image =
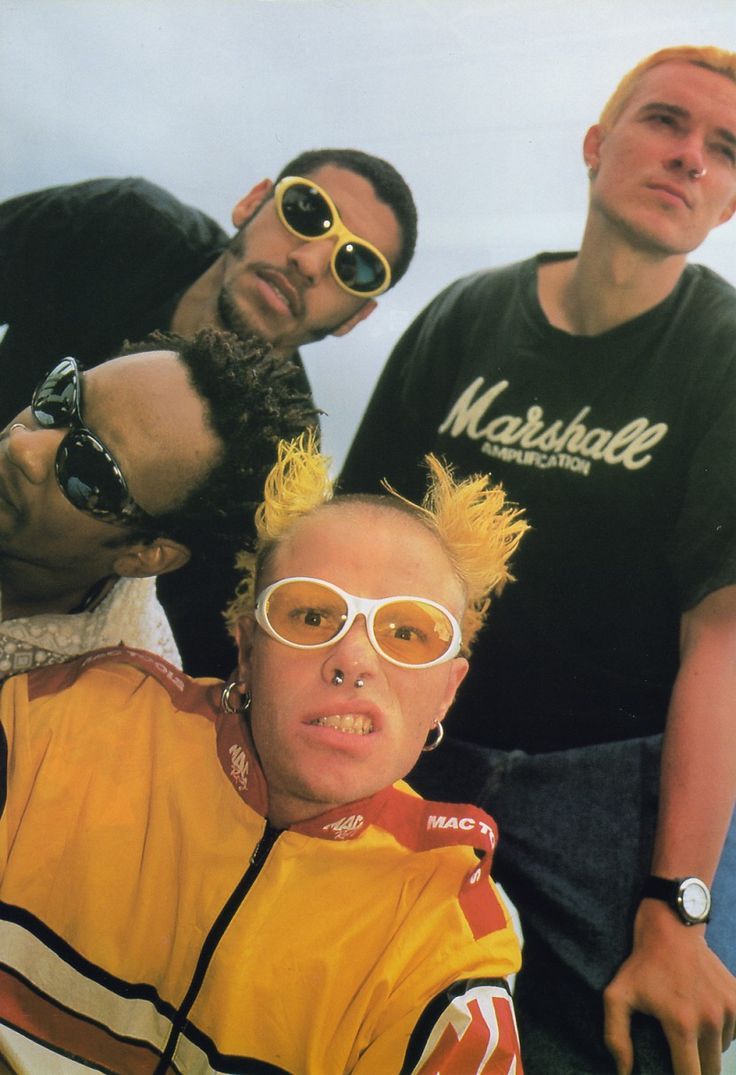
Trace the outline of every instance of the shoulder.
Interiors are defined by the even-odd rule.
[[[92,610],[63,618],[69,621],[76,621],[79,625],[81,645],[76,649],[66,651],[72,655],[121,643],[133,648],[151,651],[177,663],[181,662],[168,619],[157,595],[156,579],[152,577],[139,578],[125,577],[119,579],[101,603]]]
[[[707,327],[716,331],[721,328],[731,331],[736,323],[736,288],[720,275],[703,265],[691,264],[686,267],[683,276],[682,296],[681,303],[688,308],[690,316],[702,317],[699,327]]]
[[[415,352],[424,362],[433,357],[439,360],[443,348],[455,350],[460,342],[465,343],[478,332],[482,337],[491,326],[495,326],[518,307],[517,300],[526,293],[526,281],[535,277],[536,259],[524,261],[492,269],[475,272],[451,282],[427,304],[415,319],[393,352],[394,364],[406,362],[406,352]]]
[[[422,799],[405,782],[401,781],[365,800],[349,804],[292,827],[293,831],[336,843],[355,843],[366,868],[375,873],[375,856],[401,862],[401,870],[394,875],[401,880],[403,902],[417,909],[427,921],[439,915],[444,931],[452,929],[467,942],[503,935],[509,942],[510,970],[518,953],[510,908],[491,878],[491,867],[497,840],[497,828],[494,820],[480,808],[467,804],[438,803]]]
[[[374,825],[389,832],[399,844],[412,854],[413,873],[422,878],[422,888],[429,902],[449,910],[450,904],[454,904],[459,929],[477,942],[484,938],[505,936],[510,946],[511,970],[517,954],[515,932],[511,907],[491,879],[492,862],[498,839],[498,831],[494,819],[480,808],[469,804],[442,803],[421,799],[403,781],[382,793],[382,808],[373,820]]]
[[[27,227],[33,226],[81,233],[94,229],[103,229],[107,232],[119,231],[122,236],[139,231],[143,226],[156,232],[189,230],[208,238],[226,236],[217,223],[201,211],[187,205],[165,189],[141,177],[112,178],[108,177],[48,188],[20,196],[5,203],[3,207],[3,218]]]
[[[418,795],[405,782],[401,781],[382,792],[377,802],[373,822],[392,833],[398,841],[412,851],[421,851],[450,846],[467,846],[480,855],[493,854],[497,840],[497,829],[495,821],[481,808],[468,804],[444,803],[427,800]]]
[[[24,681],[29,704],[51,702],[53,707],[94,705],[96,712],[124,711],[131,706],[140,712],[146,705],[200,713],[213,718],[216,713],[216,684],[206,680],[193,680],[159,655],[119,645],[93,651],[66,662],[37,669],[16,679]]]
[[[151,654],[119,646],[105,650],[100,650],[62,664],[51,665],[9,678],[0,690],[0,717],[3,750],[14,766],[26,765],[26,773],[35,772],[45,759],[60,759],[71,773],[83,758],[116,756],[129,759],[136,750],[149,769],[156,758],[176,758],[183,751],[202,752],[216,738],[218,725],[217,684],[191,680],[165,661]]]
[[[709,268],[699,265],[687,265],[673,305],[669,328],[665,343],[679,360],[688,379],[688,392],[696,398],[714,397],[718,406],[733,406],[736,389],[736,289],[727,281]]]
[[[440,292],[430,305],[441,304],[484,302],[490,297],[507,295],[525,281],[536,274],[537,258],[532,258],[495,268],[477,271],[457,279]]]

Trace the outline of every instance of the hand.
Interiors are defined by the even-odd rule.
[[[721,1052],[731,1044],[736,1032],[736,979],[706,944],[703,926],[686,927],[666,904],[648,898],[642,902],[635,921],[633,950],[604,992],[605,1022],[605,1041],[617,1064],[618,1075],[630,1075],[634,1058],[630,1029],[631,1013],[638,1011],[659,1019],[671,1052],[674,1075],[717,1075],[721,1070]]]

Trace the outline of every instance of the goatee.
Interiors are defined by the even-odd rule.
[[[218,296],[217,305],[218,317],[223,328],[237,336],[242,341],[247,341],[256,335],[256,331],[234,302],[230,289],[226,285],[221,288]]]

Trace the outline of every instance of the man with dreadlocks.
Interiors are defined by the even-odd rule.
[[[459,481],[431,458],[431,488],[422,508],[389,495],[332,498],[327,461],[304,442],[283,447],[257,518],[258,548],[241,563],[250,572],[228,612],[239,646],[239,670],[234,681],[193,680],[141,652],[116,648],[10,680],[0,696],[0,719],[8,747],[8,789],[0,824],[0,1054],[17,1074],[42,1070],[51,1053],[113,1072],[274,1072],[324,1075],[437,1072],[522,1073],[508,977],[519,967],[519,948],[508,907],[489,874],[498,832],[492,818],[477,808],[426,802],[402,782],[422,750],[436,747],[490,593],[509,579],[508,561],[527,527],[485,476]]]
[[[30,402],[0,434],[0,677],[118,642],[151,650],[178,664],[180,658],[166,617],[156,597],[156,578],[175,571],[190,560],[204,564],[210,556],[230,565],[249,528],[265,474],[274,460],[279,436],[295,434],[312,420],[311,404],[288,388],[285,360],[272,358],[258,342],[247,344],[225,334],[206,329],[190,340],[160,334],[126,354],[82,374],[74,358],[64,358],[40,381]]]

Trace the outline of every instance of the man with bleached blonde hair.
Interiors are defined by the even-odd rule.
[[[394,349],[349,454],[342,478],[345,489],[371,490],[383,476],[404,494],[413,495],[417,462],[430,450],[446,456],[464,474],[486,467],[526,509],[533,529],[516,562],[520,582],[505,592],[477,643],[477,657],[458,698],[453,723],[459,742],[413,775],[423,794],[482,802],[498,819],[504,834],[496,869],[520,909],[528,945],[516,999],[528,1075],[715,1073],[736,1026],[736,858],[734,729],[736,676],[736,292],[725,280],[686,257],[736,211],[736,54],[718,48],[685,46],[657,51],[625,77],[582,143],[590,181],[588,214],[579,251],[548,254],[456,282],[428,306]]]

